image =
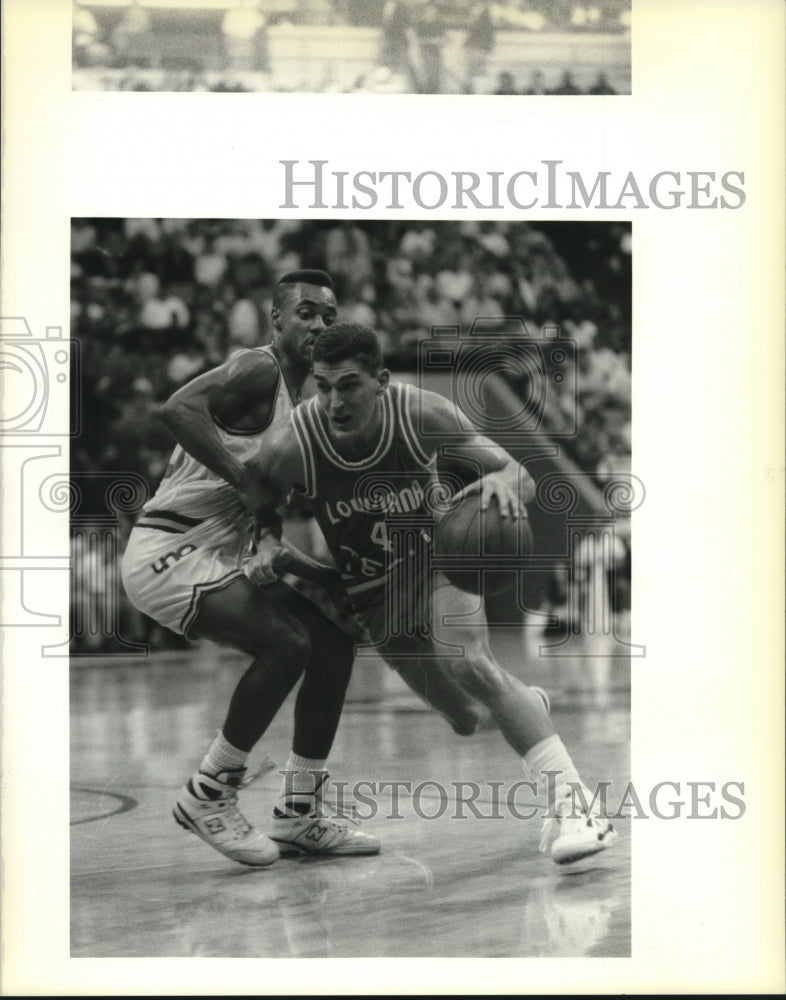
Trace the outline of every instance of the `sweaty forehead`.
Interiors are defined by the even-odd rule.
[[[294,283],[281,286],[286,288],[287,304],[293,306],[305,301],[312,302],[318,305],[335,307],[336,301],[333,291],[329,287],[302,283]]]

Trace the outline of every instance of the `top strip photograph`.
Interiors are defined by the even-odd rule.
[[[473,0],[84,0],[73,0],[72,89],[83,91],[351,93],[530,95],[610,95],[631,93],[631,0],[500,0],[490,3]]]

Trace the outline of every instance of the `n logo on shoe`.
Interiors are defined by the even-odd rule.
[[[224,832],[226,829],[225,825],[220,817],[210,817],[204,821],[204,825],[209,832],[214,834]]]
[[[197,546],[187,543],[177,550],[167,553],[150,566],[156,574],[160,574],[167,570],[173,562],[177,562],[184,556],[196,550]]]

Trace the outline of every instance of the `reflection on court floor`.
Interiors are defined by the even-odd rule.
[[[348,704],[331,759],[331,774],[342,781],[375,783],[371,806],[358,801],[367,828],[382,838],[383,852],[377,857],[334,859],[283,859],[268,869],[246,869],[227,860],[173,824],[170,802],[218,727],[241,664],[233,659],[212,664],[190,657],[145,662],[138,666],[76,665],[72,668],[71,927],[73,956],[343,957],[348,956],[624,956],[630,954],[630,821],[616,821],[621,837],[613,850],[562,869],[536,850],[541,820],[517,818],[539,803],[522,792],[508,809],[505,796],[524,776],[518,761],[497,733],[462,740],[439,718],[410,700]],[[617,696],[605,710],[555,710],[555,722],[590,785],[604,780],[621,790],[629,777],[629,709]],[[241,795],[245,814],[264,828],[278,790],[279,776],[272,771]],[[251,759],[286,760],[291,732],[291,702],[280,714]],[[481,787],[473,809],[460,803],[469,785]],[[380,782],[399,782],[397,795],[380,790]]]

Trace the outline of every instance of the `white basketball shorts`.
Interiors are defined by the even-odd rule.
[[[247,552],[249,539],[244,523],[235,519],[211,517],[200,520],[165,510],[143,515],[132,531],[122,561],[122,581],[129,599],[142,612],[173,631],[190,639],[189,629],[197,615],[201,598],[206,594],[221,590],[235,579],[244,575],[242,565]]]

